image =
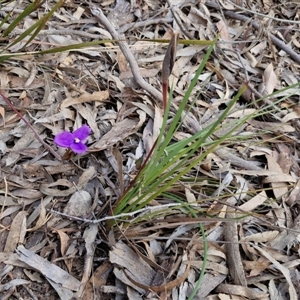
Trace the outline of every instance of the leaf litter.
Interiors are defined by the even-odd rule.
[[[251,18],[242,1],[227,1],[219,4],[213,1],[131,1],[120,0],[95,3],[109,20],[111,28],[105,28],[93,13],[96,8],[83,3],[79,6],[71,1],[64,3],[19,57],[1,62],[0,85],[3,94],[35,129],[43,141],[63,156],[65,150],[57,148],[53,142],[54,136],[62,131],[72,131],[86,124],[93,130],[87,142],[89,153],[60,162],[42,145],[20,117],[0,98],[1,165],[0,216],[0,294],[3,299],[73,299],[186,299],[191,295],[206,259],[206,270],[195,299],[299,299],[299,293],[299,175],[299,107],[298,103],[299,87],[288,90],[280,89],[299,82],[300,45],[297,41],[299,28],[297,3],[278,4],[272,1],[251,2]],[[158,198],[152,203],[157,215],[152,219],[142,219],[143,213],[132,215],[132,220],[142,218],[140,223],[108,230],[103,222],[91,221],[107,217],[110,208],[137,173],[140,162],[149,152],[157,136],[161,121],[161,65],[168,47],[162,43],[138,41],[136,37],[155,39],[169,39],[173,30],[179,31],[179,38],[211,40],[219,33],[219,42],[193,92],[194,102],[187,118],[174,138],[180,140],[208,126],[212,119],[217,119],[238,88],[246,82],[248,88],[213,138],[221,137],[229,131],[231,122],[265,109],[265,114],[249,120],[235,133],[240,139],[231,140],[213,152],[187,176],[198,180],[176,183],[173,190],[184,195],[188,202],[200,204],[199,218],[194,220],[175,207],[164,208],[165,203]],[[174,105],[179,104],[204,55],[206,46],[179,44],[170,81],[173,85]],[[128,43],[139,73],[148,85],[138,80],[129,65],[128,57],[112,41],[73,51],[33,56],[29,52],[101,39],[112,39],[111,29],[115,29]],[[13,11],[2,27],[7,28],[24,4],[13,1],[1,9],[1,21],[8,11]],[[16,37],[37,21],[38,14],[33,13],[25,18],[23,26],[15,27],[9,38]],[[208,251],[205,259],[203,237],[197,225],[201,221],[207,234]],[[41,14],[56,4],[48,1],[39,8]],[[6,51],[12,55],[21,48],[19,43]],[[257,98],[280,90],[277,94],[258,102]]]

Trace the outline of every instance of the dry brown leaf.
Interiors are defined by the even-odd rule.
[[[64,288],[75,291],[79,290],[80,283],[77,279],[56,265],[27,249],[23,246],[19,246],[17,249],[17,253],[21,261],[26,263],[30,267],[38,271],[49,280],[53,281],[54,283],[59,284]]]
[[[68,108],[66,107],[72,106],[78,104],[93,102],[101,102],[106,100],[109,98],[109,94],[108,90],[104,90],[106,91],[101,91],[95,92],[91,94],[86,93],[76,98],[66,98],[61,104],[61,109]]]
[[[274,279],[271,279],[269,285],[270,298],[275,300],[279,300],[281,299],[281,295],[278,285],[277,287],[274,281]]]
[[[34,227],[27,230],[28,232],[33,231],[33,232],[40,228],[47,223],[51,216],[46,214],[46,209],[44,204],[44,200],[42,199],[41,198],[41,202],[39,207],[40,209],[39,217]],[[53,198],[49,197],[48,200],[49,201]]]
[[[33,189],[27,188],[29,189],[23,188],[19,188],[21,189],[16,189],[11,192],[11,195],[17,198],[23,198],[33,200],[35,199],[36,200],[41,198],[42,197],[42,193],[39,191]],[[23,186],[26,187],[26,186],[27,185]]]
[[[36,123],[53,123],[62,120],[70,119],[73,120],[75,116],[75,112],[69,109],[62,109],[61,111],[56,114],[52,115],[48,117],[43,118],[39,118],[39,119],[34,122]],[[54,132],[54,134],[58,133],[59,132]],[[59,129],[56,130],[59,131]]]
[[[283,174],[270,175],[263,181],[264,183],[281,182],[291,182],[295,183],[296,181],[296,180],[293,176],[282,173]]]
[[[249,120],[246,122],[250,124],[255,128],[257,128],[272,132],[287,133],[291,132],[295,132],[295,128],[292,126],[288,124],[275,122],[263,122],[255,120]]]
[[[228,31],[228,25],[222,20],[220,20],[216,25],[219,31],[219,34],[222,40],[226,42],[225,44],[220,43],[225,46],[222,46],[226,48],[232,50],[232,44],[229,42],[232,42],[231,37]]]
[[[274,90],[277,83],[277,76],[274,71],[272,62],[271,64],[267,65],[269,66],[265,69],[263,76],[263,80],[265,85],[265,93],[269,95],[269,94],[273,93]]]
[[[202,50],[208,46],[196,45],[192,45],[194,46],[188,46],[184,48],[178,50],[176,56],[179,57],[190,56],[194,55]],[[160,56],[146,57],[148,58],[139,59],[139,62],[144,63],[149,62],[147,63],[159,61],[163,61],[164,57],[164,55],[158,55]]]
[[[129,274],[128,274],[125,269],[124,271],[127,277],[132,283],[138,287],[148,291],[159,292],[164,292],[172,289],[184,282],[187,277],[189,273],[190,267],[190,265],[188,264],[184,273],[181,277],[179,277],[174,280],[160,286],[149,286],[141,283],[131,278]]]
[[[203,280],[197,293],[197,297],[199,297],[199,299],[208,299],[207,297],[211,291],[212,291],[221,283],[225,280],[226,276],[226,275],[219,274],[215,274],[205,273],[204,277],[203,275]]]
[[[109,261],[105,261],[94,271],[93,272],[85,289],[83,294],[82,299],[89,300],[94,300],[95,298],[95,291],[99,290],[104,288],[107,282],[107,279],[109,274],[113,267]]]
[[[29,127],[25,132],[25,133],[16,143],[13,148],[10,152],[6,159],[6,166],[10,166],[12,165],[19,159],[20,155],[18,152],[19,151],[28,148],[29,145],[35,140],[35,136],[31,129]]]
[[[229,294],[230,296],[234,295],[242,297],[247,297],[245,298],[256,300],[265,298],[269,296],[268,293],[262,292],[261,292],[255,289],[242,286],[227,284],[220,284],[216,289],[216,291],[220,293]]]
[[[2,117],[3,121],[3,125],[5,128],[5,110],[1,105],[0,107],[0,114]]]
[[[71,196],[68,202],[63,211],[66,214],[72,216],[85,216],[91,211],[92,203],[92,199],[91,195],[87,192],[83,190],[78,190]]]
[[[119,241],[114,248],[109,254],[110,258],[110,262],[118,266],[114,269],[114,273],[118,279],[131,286],[139,291],[143,293],[145,288],[138,286],[131,282],[127,276],[123,271],[118,269],[120,267],[125,268],[128,270],[130,278],[135,281],[145,285],[146,286],[150,286],[152,281],[155,274],[155,271],[142,259],[129,247],[125,244],[123,242]]]
[[[59,196],[64,197],[62,196],[67,196],[76,192],[76,187],[66,179],[60,179],[50,184],[41,184],[40,186],[40,190],[43,194],[51,196]],[[56,189],[52,188],[58,186],[68,187],[67,188],[67,189],[62,190],[58,188]]]
[[[280,199],[283,195],[287,194],[288,190],[286,182],[290,182],[292,179],[295,183],[295,179],[291,176],[285,174],[282,171],[280,167],[276,161],[273,156],[267,155],[266,156],[268,163],[268,167],[270,171],[274,171],[279,173],[275,175],[269,175],[266,179],[265,177],[265,182],[270,182],[272,187],[273,192],[276,198],[276,199]],[[287,179],[287,175],[289,178],[290,179]]]
[[[60,250],[63,256],[67,255],[66,254],[67,248],[69,244],[70,239],[69,237],[64,231],[60,230],[54,228],[54,230],[58,233],[60,241]]]
[[[78,113],[77,118],[78,120],[79,115],[83,117],[86,121],[91,129],[96,140],[97,140],[100,138],[101,134],[98,124],[96,122],[97,111],[91,108],[93,107],[89,106],[85,106],[81,104],[76,104],[74,108],[76,109]],[[75,121],[76,123],[76,118]]]
[[[264,203],[268,198],[265,191],[263,191],[261,192],[246,202],[239,206],[239,209],[243,210],[241,211],[249,212],[254,211],[254,209],[258,207]]]
[[[271,263],[267,260],[264,258],[259,258],[258,260],[252,261],[243,261],[243,265],[245,269],[245,270],[250,271],[248,278],[250,277],[257,276],[259,275],[269,267]]]
[[[4,284],[0,284],[0,291],[1,293],[16,288],[18,286],[22,286],[28,284],[32,283],[31,282],[23,279],[12,279],[14,280],[10,280],[8,283]]]
[[[8,75],[9,83],[10,87],[14,89],[24,89],[24,86],[27,80],[28,79],[24,78],[18,76]],[[28,89],[36,89],[42,87],[44,87],[45,83],[45,80],[42,78],[36,78],[31,82],[32,83],[25,88]]]
[[[206,268],[212,272],[213,274],[217,274],[228,275],[229,273],[229,269],[221,263],[217,263],[209,261],[207,261],[206,264]],[[196,267],[198,268],[196,269],[202,269],[203,265],[203,261],[192,261],[190,260],[189,262],[191,266]]]
[[[0,206],[13,206],[17,204],[17,200],[9,196],[5,197],[6,196],[0,196]],[[1,216],[0,216],[1,218],[3,217]]]
[[[250,52],[256,56],[257,55],[262,53],[262,51],[266,49],[267,43],[266,41],[263,41],[259,43],[255,46],[250,49]],[[254,64],[253,68],[255,66]]]
[[[253,245],[252,245],[254,249],[255,249],[272,263],[284,276],[288,284],[288,287],[290,300],[298,300],[297,293],[291,279],[291,275],[289,270],[277,261],[266,251],[260,247]]]
[[[27,213],[25,211],[21,211],[15,216],[11,225],[10,228],[9,234],[8,234],[4,250],[4,252],[12,252],[16,250],[16,248],[19,244],[23,244],[26,232],[26,217]]]
[[[100,138],[100,140],[90,147],[90,152],[96,151],[100,151],[114,145],[120,141],[124,140],[126,137],[132,134],[138,130],[138,121],[130,119],[125,119],[115,124],[114,124],[110,131]]]
[[[93,167],[89,167],[91,168],[85,170],[80,177],[76,186],[72,183],[66,179],[60,179],[50,184],[41,184],[40,186],[40,190],[43,194],[51,196],[70,196],[68,195],[73,194],[78,190],[84,188],[88,182],[90,180],[94,177],[95,173],[95,168]],[[62,190],[58,188],[56,189],[52,188],[57,186],[62,186],[66,189]]]
[[[160,133],[160,129],[162,125],[163,121],[163,114],[161,109],[157,106],[155,106],[154,109],[154,117],[153,134],[153,142],[157,139]]]
[[[24,85],[25,88],[26,86],[26,88],[32,84],[35,79],[38,72],[38,71],[35,65],[32,63],[28,61],[27,64],[28,66],[27,67],[32,70],[30,70],[30,74],[26,81]]]
[[[78,20],[80,20],[82,15],[83,15],[83,14],[85,10],[85,9],[79,6],[79,8],[78,6],[76,10],[73,14],[73,17]]]
[[[278,161],[277,161],[283,172],[283,173],[288,174],[290,173],[290,170],[294,162],[292,157],[290,148],[286,145],[282,143],[280,143],[276,145],[279,153]]]
[[[287,204],[291,207],[297,203],[300,203],[300,180],[298,180],[297,183],[291,192],[286,201]],[[0,202],[1,204],[1,199]]]
[[[265,232],[253,234],[247,236],[243,238],[241,238],[241,242],[247,242],[264,243],[270,241],[271,241],[280,233],[277,231],[265,231]]]
[[[147,156],[150,152],[154,144],[155,140],[153,136],[153,126],[154,124],[152,119],[149,119],[149,120],[144,128],[143,133],[143,144],[145,151],[145,156]]]

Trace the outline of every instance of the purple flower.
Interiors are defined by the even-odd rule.
[[[88,147],[84,144],[85,141],[88,137],[91,131],[90,127],[86,125],[83,125],[83,126],[79,128],[72,133],[71,133],[67,131],[62,132],[56,135],[54,139],[54,143],[60,147],[69,148],[75,153],[79,154],[84,153],[86,152]]]

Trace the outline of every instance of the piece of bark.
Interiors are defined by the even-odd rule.
[[[224,236],[226,243],[227,241],[226,248],[227,261],[228,265],[230,274],[233,280],[234,284],[243,286],[247,286],[247,283],[242,262],[239,247],[237,231],[237,223],[234,221],[230,222],[226,222],[224,225]],[[236,218],[233,208],[228,208],[228,211],[226,215],[227,218],[234,219]]]

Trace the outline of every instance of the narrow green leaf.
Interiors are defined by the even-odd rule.
[[[2,28],[3,24],[5,24],[10,17],[11,16],[11,12],[9,12],[1,22],[0,24],[0,28]],[[2,35],[0,36],[3,36],[3,32]],[[1,7],[0,10],[1,12]]]
[[[15,40],[10,44],[8,45],[6,49],[8,49],[14,45],[22,41],[26,38],[30,36],[30,37],[26,42],[26,43],[23,48],[25,47],[34,39],[45,24],[57,9],[63,4],[65,0],[61,0],[51,9],[52,10],[34,24],[24,32]],[[35,31],[33,34],[32,32],[35,30]]]
[[[45,0],[35,0],[29,5],[25,8],[23,12],[16,16],[16,17],[10,25],[1,35],[5,37],[8,36],[14,29],[23,19],[29,15],[44,3]],[[12,10],[13,12],[13,9]]]
[[[26,47],[38,34],[44,27],[45,25],[49,20],[54,13],[62,6],[65,1],[66,0],[59,0],[56,5],[52,8],[50,12],[48,13],[36,23],[38,23],[38,25],[34,32],[26,43],[24,47]]]

